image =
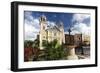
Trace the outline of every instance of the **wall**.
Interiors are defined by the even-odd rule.
[[[10,16],[11,18],[10,9],[10,2],[14,0],[0,0],[0,73],[11,73],[10,69],[9,71],[10,67],[10,52],[11,54],[10,49],[10,27],[11,29],[10,24],[10,18],[11,20]],[[37,2],[35,1],[40,2],[45,2],[56,3],[73,4],[88,5],[92,5],[96,6],[94,5],[98,6],[99,12],[97,13],[100,13],[100,7],[99,3],[100,5],[100,0],[19,0],[22,1],[32,1]],[[93,72],[98,73],[99,71],[100,66],[99,66],[98,67],[84,68],[80,68],[68,69],[52,70],[47,71],[49,70],[41,71],[34,71],[37,73],[56,73],[54,72],[59,73],[57,72],[61,73],[59,72],[67,73],[65,72],[70,73],[81,73],[79,72],[84,73],[88,73],[86,72],[90,73]],[[99,49],[98,48],[98,52],[99,54],[97,55],[100,55],[99,51],[100,53],[100,49]],[[100,57],[97,59],[100,61],[100,58]],[[100,34],[97,36],[100,37]],[[100,14],[97,15],[100,16]],[[99,41],[100,39],[100,38],[98,39]],[[29,72],[32,73],[32,71]],[[98,19],[100,18],[99,16]],[[100,22],[100,20],[99,22],[98,25]],[[98,27],[100,26],[99,24]],[[99,30],[100,32],[100,29],[98,29]],[[99,65],[100,65],[100,62],[99,63]],[[99,47],[100,48],[100,45]]]

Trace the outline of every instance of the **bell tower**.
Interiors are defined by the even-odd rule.
[[[46,16],[42,15],[39,20],[40,28],[41,30],[45,30],[47,21],[46,18]]]
[[[39,37],[40,41],[40,47],[41,51],[43,48],[42,43],[43,45],[43,39],[44,39],[46,35],[45,32],[46,34],[45,30],[47,25],[47,20],[45,15],[42,15],[39,20],[40,28],[40,39]]]

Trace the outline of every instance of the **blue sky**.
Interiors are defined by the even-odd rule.
[[[71,24],[72,26],[72,20],[71,22],[73,14],[74,13],[64,13],[50,12],[32,12],[32,16],[36,19],[40,19],[38,18],[42,15],[45,15],[47,19],[47,21],[58,23],[61,21],[63,22],[65,28],[70,26]],[[28,12],[28,11],[27,10],[27,12]]]
[[[39,32],[40,27],[39,22],[39,18],[41,15],[45,15],[47,19],[47,22],[55,25],[55,23],[59,23],[60,21],[63,22],[64,26],[64,31],[66,34],[69,27],[70,25],[72,29],[72,34],[79,33],[89,34],[90,32],[90,14],[86,14],[82,13],[81,14],[77,13],[65,13],[51,12],[43,12],[29,11],[24,11],[24,18],[25,32],[25,39],[29,39],[32,40],[36,38],[36,36]],[[89,33],[86,33],[87,32]]]

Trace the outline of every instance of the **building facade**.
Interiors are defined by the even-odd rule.
[[[67,44],[68,46],[68,44],[80,46],[83,45],[90,45],[90,36],[81,34],[70,35],[69,37],[69,34],[65,34],[65,44]]]
[[[90,39],[91,41],[90,37],[91,39],[90,35],[84,35],[82,36],[83,40],[82,38],[84,44],[86,45],[90,45]]]
[[[75,34],[74,37],[74,41],[75,45],[80,46],[82,45],[82,34]]]
[[[73,45],[74,43],[74,36],[72,35],[69,36],[69,34],[65,34],[65,43],[66,45],[70,44]]]
[[[56,39],[59,43],[60,44],[65,43],[65,39],[64,30],[63,23],[61,22],[57,24],[53,25],[48,24],[47,21],[46,16],[42,15],[39,20],[40,28],[39,36],[40,44],[40,49],[43,49],[43,42],[44,40],[50,42]]]

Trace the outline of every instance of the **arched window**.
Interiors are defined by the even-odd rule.
[[[45,29],[45,26],[43,26],[43,29]]]
[[[54,33],[54,36],[56,36],[56,33]]]

